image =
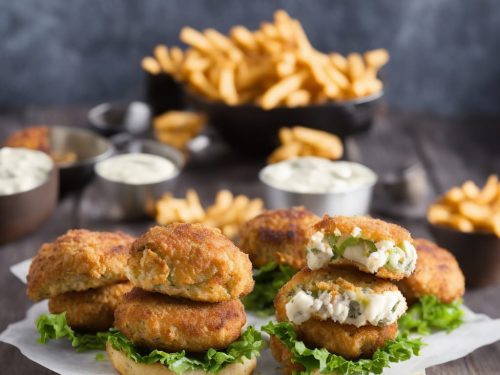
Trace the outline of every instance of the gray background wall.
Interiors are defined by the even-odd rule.
[[[234,24],[243,24],[254,29],[263,20],[270,20],[275,9],[284,8],[301,20],[313,43],[323,51],[337,50],[343,53],[381,47],[389,48],[392,59],[384,71],[387,101],[392,107],[425,110],[447,114],[464,113],[500,113],[500,2],[496,0],[288,0],[278,1],[256,0],[0,0],[0,106],[39,105],[64,105],[99,102],[104,100],[140,98],[143,94],[143,75],[139,66],[140,58],[149,53],[157,43],[176,44],[181,26],[188,25],[198,28],[213,27],[225,32]]]

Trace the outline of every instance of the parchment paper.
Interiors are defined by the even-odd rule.
[[[38,316],[48,312],[46,301],[35,304],[28,310],[26,318],[19,322],[9,325],[5,331],[0,334],[0,340],[15,346],[28,358],[53,371],[65,375],[84,375],[91,374],[116,375],[109,361],[100,362],[95,360],[96,352],[76,353],[67,340],[53,341],[43,345],[37,343],[38,335],[34,323]],[[470,353],[478,348],[500,340],[500,319],[494,320],[482,314],[476,314],[465,307],[465,323],[459,328],[449,334],[443,332],[437,333],[424,337],[424,341],[427,345],[422,349],[421,354],[407,361],[395,364],[384,372],[384,375],[396,375],[421,373],[421,369],[440,364],[460,358]],[[278,365],[272,358],[269,349],[265,349],[259,359],[256,374],[279,374]],[[24,283],[29,265],[29,260],[11,267],[12,272]],[[270,319],[260,318],[248,312],[248,323],[259,328]]]

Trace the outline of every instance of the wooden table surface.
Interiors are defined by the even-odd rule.
[[[422,213],[426,203],[449,187],[470,178],[482,184],[489,173],[500,173],[500,119],[477,118],[445,119],[421,114],[381,111],[371,133],[357,137],[349,146],[349,157],[358,160],[371,167],[382,176],[411,163],[418,162],[425,168],[430,188],[428,198],[421,205],[420,209],[410,210],[407,217],[393,216],[389,219],[406,226],[414,236],[430,237]],[[19,240],[0,246],[0,332],[8,325],[23,318],[31,303],[25,295],[25,288],[9,271],[10,266],[34,255],[41,243],[52,240],[70,228],[81,227],[92,229],[120,229],[137,235],[146,230],[154,222],[118,223],[108,223],[94,220],[87,214],[92,212],[92,185],[83,194],[67,197],[62,201],[50,220],[35,232]],[[181,195],[188,187],[196,188],[205,204],[211,200],[219,189],[228,188],[236,193],[244,193],[250,196],[263,196],[263,188],[258,181],[257,174],[265,161],[246,158],[233,154],[217,142],[212,152],[193,159],[181,175],[174,193]],[[87,108],[50,109],[40,108],[29,108],[21,110],[0,110],[0,142],[12,131],[28,125],[44,123],[84,126]],[[500,342],[482,348],[459,360],[428,369],[428,375],[463,374],[500,374]],[[52,372],[28,360],[14,347],[0,342],[0,373],[21,375],[28,374],[51,374]],[[500,287],[492,287],[467,291],[464,302],[476,312],[485,313],[494,318],[500,318]],[[372,215],[384,217],[388,213],[377,210]],[[375,206],[381,208],[388,205],[384,203]],[[377,194],[376,200],[384,198]]]

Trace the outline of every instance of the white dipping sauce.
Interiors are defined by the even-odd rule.
[[[304,193],[335,193],[351,191],[364,186],[368,186],[374,184],[377,178],[374,172],[362,165],[354,162],[342,161],[331,161],[327,159],[312,157],[299,157],[270,165],[263,169],[260,175],[261,180],[272,187],[291,192]]]
[[[172,178],[177,172],[177,168],[171,161],[163,157],[155,155],[143,153],[132,153],[115,156],[110,158],[97,164],[95,168],[97,174],[104,178],[112,181],[136,185],[157,183]]]
[[[9,195],[30,190],[44,183],[47,179],[49,174],[54,166],[52,159],[46,154],[42,152],[23,148],[16,148],[4,147],[0,149],[0,195]]]

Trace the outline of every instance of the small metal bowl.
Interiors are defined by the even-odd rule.
[[[453,253],[457,259],[465,275],[466,283],[467,287],[482,287],[496,284],[500,284],[500,238],[493,234],[482,232],[476,232],[468,233],[459,231],[451,228],[428,223],[429,229],[436,241],[438,245],[447,249]]]
[[[319,216],[326,214],[331,215],[343,215],[347,216],[364,215],[368,214],[369,212],[373,190],[377,180],[376,174],[372,171],[375,176],[372,183],[344,192],[314,193],[307,193],[284,190],[273,186],[265,180],[264,172],[269,166],[261,170],[258,177],[265,187],[266,207],[272,209],[287,208],[295,206],[303,206]]]
[[[69,192],[81,189],[87,185],[94,177],[94,166],[98,161],[102,161],[113,154],[113,147],[110,142],[103,137],[91,131],[75,127],[59,126],[50,126],[49,139],[51,152],[56,154],[75,153],[77,158],[76,162],[66,164],[58,165],[60,170],[60,191],[62,196]]]
[[[130,140],[126,138],[112,140],[120,154],[131,153],[146,153],[161,156],[171,161],[177,169],[177,173],[168,179],[159,182],[148,184],[130,184],[121,182],[113,181],[101,175],[96,171],[98,185],[105,197],[106,210],[108,214],[108,219],[115,220],[137,220],[154,214],[155,203],[165,192],[173,190],[176,184],[177,178],[185,164],[185,157],[181,152],[170,146],[162,144],[152,140],[142,140],[144,139]]]
[[[59,185],[59,173],[55,164],[44,182],[32,189],[14,194],[0,196],[0,243],[5,243],[19,238],[33,231],[42,225],[50,216],[57,205]]]
[[[122,132],[126,132],[132,134],[140,134],[145,132],[149,129],[151,121],[151,109],[148,104],[137,101],[126,103],[103,103],[91,109],[87,116],[88,122],[96,131],[105,136],[111,136]]]

